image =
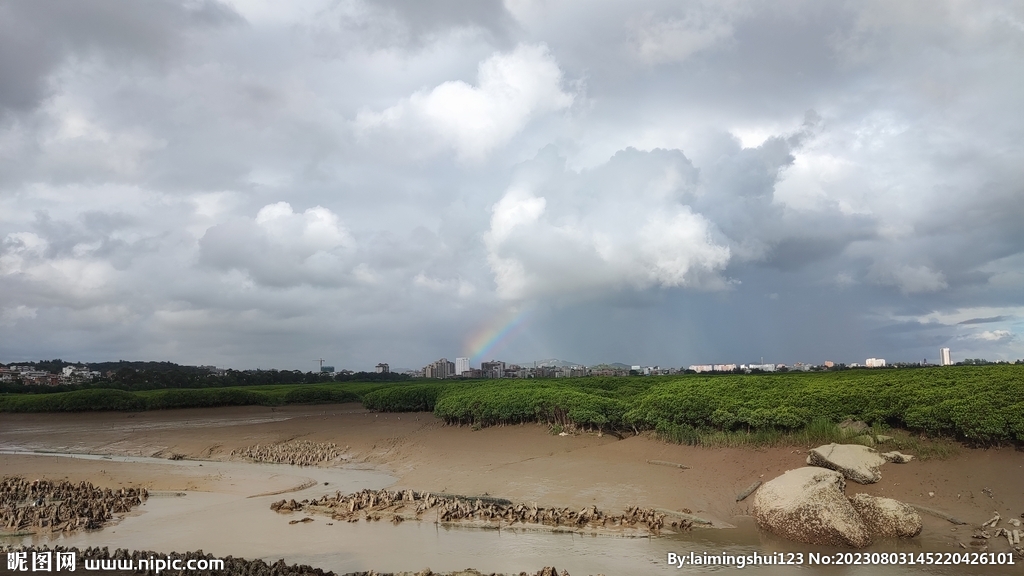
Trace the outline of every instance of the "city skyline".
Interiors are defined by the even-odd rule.
[[[646,369],[654,369],[679,373],[687,370],[697,372],[722,372],[740,370],[774,371],[781,368],[801,370],[814,369],[830,369],[834,367],[863,368],[881,368],[899,366],[946,366],[972,361],[1024,363],[1024,359],[993,361],[983,358],[956,360],[947,346],[938,350],[938,360],[923,358],[919,361],[909,360],[888,361],[883,358],[868,358],[863,361],[841,361],[825,360],[818,362],[792,361],[788,362],[774,362],[761,357],[757,362],[705,363],[674,365],[676,364],[638,364],[616,361],[605,361],[589,364],[575,362],[553,357],[529,361],[502,361],[495,358],[479,361],[476,368],[470,357],[456,357],[453,362],[444,357],[434,361],[419,369],[402,366],[392,369],[388,362],[379,362],[371,369],[326,365],[323,358],[317,359],[318,369],[305,371],[334,373],[347,372],[393,372],[443,378],[455,376],[481,377],[478,372],[507,367],[526,368],[550,367],[555,368],[593,368],[606,367],[636,371]],[[63,368],[63,375],[68,376],[73,367],[107,363],[107,361],[71,361],[59,359],[69,365]],[[252,367],[203,365],[202,364],[185,365],[222,372],[226,369],[243,370],[252,370]],[[19,366],[18,362],[3,362],[0,358],[0,371],[30,367]],[[37,362],[51,362],[57,359],[24,361],[20,364],[31,365]],[[256,369],[274,370],[279,368],[269,366]]]
[[[957,357],[1012,361],[1024,357],[1024,139],[1024,85],[1011,73],[1024,58],[1024,6],[1013,3],[728,3],[651,1],[610,3],[596,11],[583,4],[500,0],[436,6],[393,0],[321,0],[305,3],[161,0],[154,2],[14,2],[0,12],[0,53],[27,56],[0,60],[0,353],[4,360],[143,358],[219,366],[303,369],[322,357],[335,366],[372,370],[377,362],[415,369],[441,358],[568,358],[587,366],[606,361],[665,366],[771,358],[778,362],[939,360],[938,348],[950,347]]]

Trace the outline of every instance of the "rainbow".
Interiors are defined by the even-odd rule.
[[[473,334],[466,344],[467,355],[470,359],[471,363],[476,364],[501,348],[524,330],[528,324],[528,320],[531,314],[528,308],[525,307],[519,310],[512,309],[503,314],[496,317],[489,323]]]

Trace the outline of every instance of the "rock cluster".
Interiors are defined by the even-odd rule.
[[[833,443],[812,449],[808,454],[807,465],[816,466],[838,471],[846,478],[862,484],[876,483],[882,478],[878,468],[888,461],[874,449],[860,444],[837,444]]]
[[[328,465],[343,458],[343,450],[336,445],[328,442],[316,442],[305,440],[297,440],[278,444],[250,446],[246,448],[233,450],[230,455],[239,456],[257,462],[287,464],[302,466],[317,466]]]
[[[807,467],[788,471],[778,477],[763,484],[755,494],[753,509],[756,520],[761,527],[788,539],[815,545],[865,547],[871,543],[871,536],[857,512],[845,495],[845,481],[842,474],[825,468]]]
[[[228,556],[221,558],[224,562],[224,570],[181,570],[165,569],[159,573],[165,576],[182,576],[186,573],[190,576],[221,576],[225,574],[251,576],[339,576],[335,573],[306,565],[289,565],[282,560],[269,564],[260,559],[252,560]],[[199,551],[182,553],[172,552],[168,554],[147,551],[131,551],[124,549],[117,549],[112,552],[106,547],[92,547],[83,549],[57,546],[52,549],[48,547],[0,547],[1,553],[18,552],[43,552],[48,551],[75,552],[78,567],[83,567],[85,560],[130,561],[136,566],[138,560],[163,559],[180,559],[184,565],[190,560],[211,560],[218,557]],[[428,568],[417,572],[384,573],[371,571],[347,573],[341,576],[506,576],[502,574],[484,573],[470,569],[447,573],[435,573]],[[508,576],[570,576],[567,571],[560,572],[553,567],[546,567],[536,572],[522,572]],[[120,576],[142,574],[156,576],[156,570],[115,570],[103,570],[104,574]]]
[[[907,538],[916,536],[922,529],[922,521],[920,516],[913,507],[908,504],[889,498],[872,496],[862,493],[853,495],[849,500],[871,534],[878,536]]]
[[[811,544],[860,548],[868,546],[874,537],[913,537],[920,533],[922,526],[920,515],[913,507],[895,500],[862,494],[846,497],[844,475],[836,471],[817,467],[806,467],[788,471],[761,486],[755,495],[754,514],[759,526],[788,539]]]
[[[0,528],[11,531],[31,529],[44,529],[53,532],[68,532],[80,529],[96,529],[109,521],[117,514],[128,512],[148,497],[146,489],[124,488],[113,490],[109,488],[100,488],[85,482],[74,484],[67,481],[53,482],[45,480],[29,481],[22,477],[5,477],[0,483]]]
[[[327,514],[336,520],[354,522],[362,518],[373,521],[387,518],[396,523],[411,519],[420,519],[425,512],[433,511],[435,522],[451,522],[477,521],[498,526],[527,525],[531,524],[574,529],[593,528],[638,528],[658,535],[662,530],[685,530],[692,527],[692,521],[682,517],[673,520],[667,514],[651,508],[630,507],[623,514],[615,515],[605,513],[593,506],[577,510],[566,508],[547,508],[499,499],[481,497],[473,498],[407,490],[403,491],[367,490],[345,495],[340,492],[317,499],[298,501],[281,500],[272,504],[271,509],[278,512],[303,511]]]

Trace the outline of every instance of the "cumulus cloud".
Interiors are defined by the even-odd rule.
[[[6,280],[38,291],[34,298],[81,303],[100,296],[108,290],[117,273],[109,261],[93,257],[92,251],[99,246],[75,244],[68,253],[54,253],[54,246],[45,238],[33,232],[8,233],[0,246],[0,276]]]
[[[582,173],[560,171],[554,158],[542,158],[523,168],[522,182],[512,186],[492,208],[490,227],[484,237],[499,296],[511,300],[547,295],[657,286],[676,287],[721,288],[727,284],[720,274],[730,260],[729,248],[715,242],[713,224],[681,201],[693,192],[695,171],[683,155],[666,151],[649,154],[630,149],[616,156],[605,165]]]
[[[369,281],[372,277],[365,268],[355,275],[353,268],[356,264],[349,259],[355,248],[354,240],[337,215],[320,205],[296,214],[288,202],[280,202],[262,207],[253,219],[238,219],[211,227],[200,241],[202,263],[224,270],[237,270],[245,272],[261,284],[280,287],[306,283],[319,284],[338,284],[354,277]]]
[[[546,45],[521,44],[509,53],[497,53],[479,64],[475,86],[459,80],[445,82],[428,91],[422,90],[381,112],[361,112],[356,120],[357,130],[365,134],[380,130],[426,130],[454,149],[461,158],[480,159],[515,136],[533,117],[567,108],[573,103],[573,95],[562,90],[562,72]]]

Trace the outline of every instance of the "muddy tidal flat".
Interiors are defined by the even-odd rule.
[[[668,563],[669,555],[831,553],[838,550],[789,542],[758,529],[751,515],[752,497],[737,502],[737,496],[756,483],[806,465],[807,447],[705,449],[670,444],[645,436],[552,435],[546,426],[529,425],[473,429],[445,426],[429,414],[375,414],[353,405],[189,409],[137,413],[3,414],[0,418],[0,475],[66,486],[92,485],[106,494],[147,494],[98,524],[56,516],[62,529],[24,524],[0,531],[0,546],[103,547],[164,552],[202,550],[208,554],[312,566],[340,574],[364,572],[452,572],[472,567],[483,573],[531,574],[553,565],[572,574],[667,574],[680,572]],[[885,465],[878,483],[849,485],[846,491],[882,496],[944,512],[968,523],[957,526],[937,516],[922,515],[923,529],[917,538],[875,541],[865,552],[963,552],[987,546],[992,553],[1012,551],[1006,541],[991,536],[981,545],[974,531],[997,513],[1006,521],[1024,514],[1024,453],[1010,448],[964,449],[949,458]],[[352,513],[308,514],[270,509],[282,500],[345,503],[343,495],[382,491],[474,496],[486,507],[489,500],[514,502],[524,510],[563,510],[568,519],[594,509],[616,520],[640,508],[678,522],[677,528],[630,538],[588,530],[532,530],[525,526],[438,522],[431,512],[376,521]],[[1014,566],[756,566],[743,569],[753,573],[1009,574],[1019,572],[1022,559]],[[677,462],[685,467],[652,464]]]

